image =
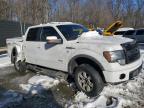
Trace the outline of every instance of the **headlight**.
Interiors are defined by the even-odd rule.
[[[124,51],[122,50],[119,50],[115,51],[104,51],[103,54],[104,58],[105,57],[108,62],[112,63],[117,62],[122,65],[126,64]]]

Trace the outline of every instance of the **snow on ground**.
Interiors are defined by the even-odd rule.
[[[116,85],[110,85],[110,84],[105,87],[104,88],[102,92],[98,98],[91,98],[87,97],[84,93],[80,92],[79,92],[75,95],[75,99],[69,104],[66,105],[67,108],[144,108],[144,71],[142,68],[142,70],[138,76],[132,80],[131,80],[127,82]],[[107,104],[110,102],[111,102],[111,104]],[[143,54],[142,56],[144,56]]]
[[[2,92],[1,90],[0,95],[0,108],[9,108],[7,107],[12,106],[10,105],[14,103],[18,104],[23,100],[23,96],[20,94],[12,90],[6,90]],[[7,54],[3,54],[1,55],[0,56],[0,68],[5,68],[6,67],[11,66],[11,63],[9,58]],[[0,74],[3,75],[4,73],[5,72],[1,72],[0,70]],[[6,71],[5,74],[7,73]]]
[[[144,62],[144,49],[140,49],[140,53],[143,59]]]
[[[65,107],[70,108],[144,108],[144,70],[142,70],[138,77],[137,76],[134,80],[130,80],[129,82],[116,85],[107,85],[103,90],[99,97],[90,98],[86,96],[83,92],[79,92],[75,95],[73,100],[71,102],[67,102],[67,103],[65,106]],[[27,84],[20,84],[20,86],[26,93],[35,94],[41,93],[41,91],[50,89],[50,88],[59,84],[61,82],[57,79],[55,79],[47,76],[41,75],[36,75],[34,76],[28,80]],[[7,55],[5,53],[4,55],[0,55],[0,68],[3,67],[8,66],[10,65],[10,61]],[[12,96],[14,97],[12,98],[8,98],[7,97],[8,101],[2,102],[0,102],[0,105],[4,105],[8,104],[4,102],[10,102],[15,98],[17,94]],[[16,93],[11,93],[14,94]],[[4,103],[6,104],[3,104]]]
[[[13,106],[20,104],[24,101],[24,97],[26,96],[27,98],[27,95],[23,94],[24,93],[28,93],[28,94],[30,93],[29,97],[32,95],[30,94],[35,94],[44,93],[41,91],[47,90],[52,87],[58,85],[60,81],[57,79],[52,78],[47,76],[41,75],[36,75],[32,77],[27,81],[27,84],[20,84],[20,87],[26,92],[19,93],[20,91],[19,92],[17,91],[12,90],[8,89],[4,89],[4,91],[1,91],[0,89],[0,108],[14,108]],[[0,71],[0,75],[4,75],[3,74],[3,70],[6,69],[7,71],[7,67],[11,66],[11,64],[8,56],[6,55],[8,54],[2,54],[4,55],[0,55],[0,67],[2,71]],[[10,75],[8,74],[4,74],[5,75]],[[3,88],[3,85],[0,86],[0,87],[2,86]],[[19,76],[18,78],[20,78]]]
[[[32,94],[35,95],[33,94],[38,94],[44,90],[47,90],[52,87],[58,85],[60,81],[57,79],[52,78],[47,76],[41,75],[36,75],[34,76],[28,80],[28,84],[20,84],[20,87],[25,91],[28,93]]]
[[[133,80],[129,81],[128,83],[124,83],[116,85],[109,85],[104,88],[102,92],[98,98],[88,98],[84,93],[80,92],[77,93],[74,100],[70,105],[66,105],[66,107],[71,108],[143,108],[144,106],[144,72],[141,72],[138,77]],[[110,99],[113,102],[109,105],[107,105],[107,104]]]
[[[0,56],[0,68],[5,67],[11,65],[10,59],[7,54],[3,54],[1,55]]]
[[[103,96],[105,95],[102,95],[98,98],[94,97],[96,98],[90,98],[86,96],[83,92],[78,92],[75,96],[75,97],[73,101],[74,102],[69,103],[71,104],[66,104],[66,106],[64,107],[69,108],[106,108],[106,104],[108,99],[107,98],[107,97]],[[113,104],[110,106],[115,106]],[[110,108],[109,106],[108,108]]]

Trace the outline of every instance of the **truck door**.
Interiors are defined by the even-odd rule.
[[[38,54],[40,51],[39,43],[40,39],[41,29],[43,28],[38,27],[40,28],[32,28],[28,30],[30,31],[28,31],[26,40],[24,42],[24,46],[23,44],[24,48],[24,53],[26,60],[26,62],[33,64],[37,64],[37,59],[39,58],[39,54]]]
[[[38,54],[39,54],[38,60],[38,64],[42,66],[48,67],[49,68],[53,68],[59,70],[64,70],[62,71],[66,70],[65,68],[67,67],[63,65],[66,63],[64,63],[64,59],[66,59],[66,51],[63,49],[65,49],[65,45],[63,43],[57,44],[51,44],[47,42],[46,38],[49,36],[55,36],[59,39],[62,39],[60,35],[58,33],[53,27],[47,26],[48,27],[43,27],[41,36],[40,41],[42,41],[38,44],[40,44],[40,50]]]

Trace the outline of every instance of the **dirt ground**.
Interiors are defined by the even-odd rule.
[[[70,100],[73,99],[74,93],[71,88],[70,88],[66,82],[61,83],[56,86],[51,88],[48,90],[42,92],[41,94],[37,95],[25,94],[25,92],[20,88],[19,84],[23,84],[27,83],[28,79],[37,74],[36,73],[30,72],[29,72],[25,74],[21,74],[15,71],[13,66],[5,66],[7,67],[0,68],[0,99],[1,101],[5,101],[11,97],[11,95],[7,97],[7,95],[5,96],[4,94],[8,92],[11,92],[18,93],[17,95],[23,98],[17,103],[18,102],[14,102],[14,104],[6,105],[6,107],[8,106],[11,108],[57,108],[64,107],[65,103]]]

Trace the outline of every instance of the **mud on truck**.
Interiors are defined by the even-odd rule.
[[[141,69],[142,65],[142,61],[139,50],[135,41],[131,39],[122,37],[107,37],[99,34],[95,31],[90,31],[82,25],[70,22],[50,22],[50,23],[33,26],[29,27],[26,32],[21,38],[17,38],[7,39],[8,54],[11,59],[11,61],[14,65],[15,69],[20,72],[25,72],[29,66],[38,67],[42,67],[44,68],[66,73],[73,78],[77,88],[81,91],[85,92],[89,96],[95,96],[99,94],[102,90],[105,84],[109,83],[113,84],[122,82],[127,81],[137,76]]]

